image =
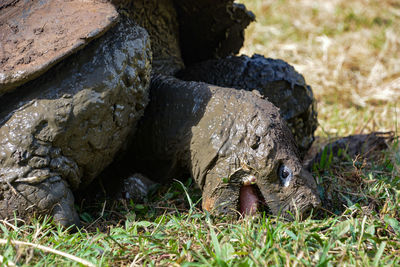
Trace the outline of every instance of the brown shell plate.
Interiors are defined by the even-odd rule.
[[[0,95],[12,90],[22,84],[37,77],[66,57],[82,48],[93,39],[100,36],[118,21],[118,13],[113,5],[107,1],[85,0],[36,0],[32,1],[22,0],[6,0],[0,2]]]

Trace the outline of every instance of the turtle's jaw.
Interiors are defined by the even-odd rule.
[[[235,217],[241,217],[251,216],[265,212],[266,214],[278,216],[288,220],[294,220],[293,215],[298,214],[300,219],[308,217],[311,211],[320,205],[320,201],[318,195],[314,193],[312,189],[304,185],[296,187],[290,186],[287,188],[282,188],[277,191],[268,189],[274,185],[266,186],[258,183],[248,184],[239,184],[235,183],[222,186],[221,190],[214,191],[213,194],[203,194],[203,209],[219,214],[228,215]],[[282,194],[282,190],[288,191]]]
[[[203,198],[202,205],[203,209],[213,213],[228,215],[238,218],[238,217],[251,216],[261,212],[271,213],[272,209],[267,204],[266,200],[268,196],[264,196],[261,192],[260,188],[255,179],[250,179],[250,181],[247,176],[245,177],[240,177],[237,181],[225,184],[220,184],[211,189],[207,185],[203,190]]]

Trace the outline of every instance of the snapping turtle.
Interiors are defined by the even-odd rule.
[[[181,171],[190,171],[204,192],[203,208],[229,213],[241,203],[245,213],[251,213],[261,200],[274,214],[297,207],[302,213],[319,203],[311,177],[303,173],[291,134],[276,108],[269,102],[253,93],[198,83],[183,82],[171,76],[200,61],[227,57],[238,52],[244,40],[243,30],[255,18],[250,11],[230,0],[214,2],[210,0],[116,1],[110,3],[106,1],[60,0],[26,1],[8,0],[0,4],[1,49],[0,60],[0,184],[0,218],[16,216],[29,219],[33,214],[50,214],[63,225],[79,224],[79,219],[73,205],[73,191],[83,189],[109,165],[120,151],[128,151],[126,159],[133,159],[138,170],[145,172],[147,168],[162,170],[157,177],[164,180]],[[152,103],[136,134],[137,123],[142,116],[148,101],[149,87],[152,92]],[[171,147],[177,136],[184,137],[183,148]],[[166,129],[168,118],[177,120],[170,129]],[[164,162],[158,159],[166,152],[168,156]],[[164,163],[173,163],[173,168],[164,168]],[[192,116],[186,117],[180,111],[191,112]],[[146,158],[151,151],[162,152]],[[282,107],[288,104],[283,100]]]

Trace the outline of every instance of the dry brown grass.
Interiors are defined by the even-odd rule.
[[[400,112],[398,103],[400,99],[400,2],[396,0],[292,0],[241,0],[246,4],[247,8],[255,13],[257,20],[246,30],[246,43],[241,53],[250,55],[257,53],[274,58],[280,58],[295,66],[298,71],[304,75],[307,81],[313,88],[318,104],[320,126],[316,135],[325,136],[338,136],[375,131],[397,131],[400,119]]]

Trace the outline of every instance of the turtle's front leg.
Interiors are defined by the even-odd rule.
[[[104,35],[54,69],[50,70],[41,77],[20,87],[13,93],[0,97],[0,219],[12,218],[15,212],[17,217],[26,220],[35,215],[52,215],[61,225],[80,224],[74,208],[72,191],[85,189],[110,162],[125,143],[128,136],[132,134],[148,100],[147,95],[150,73],[151,52],[148,36],[144,29],[138,27],[130,20],[121,18],[120,23]]]

